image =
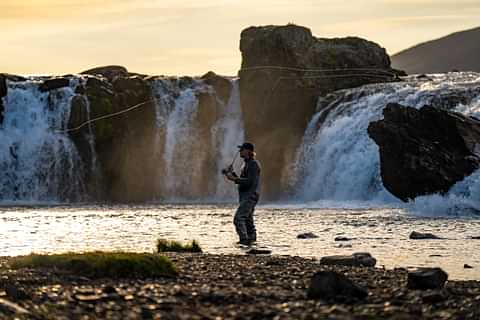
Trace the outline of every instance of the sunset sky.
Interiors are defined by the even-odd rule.
[[[440,37],[453,32],[480,26],[480,0],[247,0],[0,0],[0,28],[1,50],[0,71],[21,74],[74,73],[96,66],[110,64],[124,65],[131,71],[153,74],[199,75],[211,70],[221,74],[234,75],[240,66],[239,38],[241,30],[251,25],[284,24],[291,22],[309,27],[316,36],[323,37],[359,36],[379,43],[391,54],[421,42]]]

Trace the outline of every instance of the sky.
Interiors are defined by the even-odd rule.
[[[441,37],[454,32],[480,26],[480,0],[258,0],[0,0],[0,72],[20,74],[54,74],[77,73],[96,66],[116,64],[125,66],[132,72],[160,75],[201,75],[211,70],[223,75],[235,75],[242,63],[239,48],[240,31],[253,25],[283,24],[292,23],[309,27],[316,37],[334,37],[357,36],[376,42],[392,54],[422,42]]]

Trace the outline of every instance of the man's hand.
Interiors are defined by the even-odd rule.
[[[232,172],[228,172],[226,175],[227,179],[231,181],[236,181],[237,177],[232,174]]]

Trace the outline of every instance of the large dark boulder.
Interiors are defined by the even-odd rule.
[[[312,299],[337,300],[340,299],[344,300],[357,299],[362,299],[368,297],[368,291],[364,288],[358,285],[344,275],[333,271],[319,271],[312,277],[310,285],[307,291],[307,298]]]
[[[65,87],[68,87],[70,84],[70,79],[67,77],[56,77],[54,78],[48,79],[43,82],[39,87],[40,91],[45,92]]]
[[[480,164],[480,121],[460,114],[427,106],[418,110],[413,108],[393,103],[387,105],[383,112],[384,119],[370,123],[367,134],[379,145],[381,171],[381,175],[385,188],[398,198],[404,201],[423,195],[447,192],[456,182],[460,181],[477,169]]]
[[[279,198],[289,179],[289,168],[307,125],[315,111],[318,96],[335,90],[354,87],[369,83],[392,81],[395,77],[396,72],[390,68],[390,60],[384,48],[372,42],[358,38],[327,39],[314,37],[309,29],[295,25],[251,27],[242,31],[240,45],[242,56],[242,69],[239,71],[241,98],[247,140],[255,142],[258,150],[258,156],[263,165],[263,173],[269,179],[264,179],[263,192],[266,198]]]
[[[418,290],[441,289],[444,287],[445,283],[448,279],[448,274],[440,268],[419,268],[408,273],[407,286],[410,289]]]

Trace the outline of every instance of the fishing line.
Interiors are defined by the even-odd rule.
[[[270,92],[270,97],[279,85],[281,81],[286,80],[316,79],[329,78],[366,77],[388,79],[386,78],[396,79],[397,75],[385,69],[371,68],[347,68],[325,69],[314,69],[293,67],[271,66],[257,66],[253,67],[249,67],[240,69],[240,72],[251,71],[255,71],[268,69],[293,71],[309,73],[322,72],[349,72],[347,71],[356,72],[375,72],[379,74],[365,73],[359,73],[339,75],[338,74],[310,76],[288,77],[279,77],[273,86]],[[70,133],[79,130],[85,126],[100,120],[106,119],[121,115],[142,107],[147,104],[156,100],[154,99],[150,99],[122,110],[94,118],[86,121],[75,127],[62,130],[52,130],[56,133]],[[231,165],[233,165],[238,154],[237,153]]]

